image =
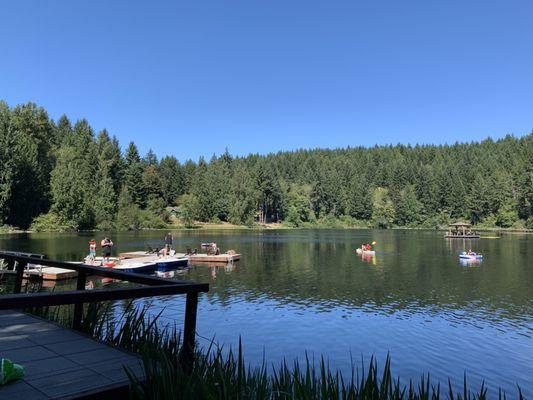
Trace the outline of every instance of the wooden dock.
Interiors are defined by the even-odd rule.
[[[209,263],[218,264],[222,264],[229,263],[240,260],[241,255],[236,253],[237,254],[224,254],[214,255],[202,254],[188,255],[190,264],[211,264]]]
[[[52,267],[43,267],[42,270],[42,278],[45,280],[63,280],[67,279],[76,278],[78,274],[76,271],[62,268]]]
[[[177,254],[173,256],[164,257],[160,257],[154,254],[148,255],[144,252],[134,252],[135,257],[127,257],[120,259],[116,258],[114,259],[117,263],[113,268],[119,270],[130,272],[151,272],[160,269],[167,269],[187,266],[187,260],[184,254]],[[23,277],[27,279],[34,277],[42,278],[45,281],[58,281],[76,278],[78,274],[75,270],[63,268],[43,266],[36,263],[31,265],[31,268],[24,269]],[[16,274],[15,270],[1,269],[0,274]],[[87,262],[86,265],[101,266],[101,259],[94,262]],[[69,262],[72,264],[82,264],[82,262]],[[142,256],[136,253],[142,253]]]
[[[140,357],[136,355],[97,341],[83,334],[31,315],[11,310],[1,310],[0,315],[0,350],[1,356],[25,367],[25,375],[23,379],[0,387],[0,399],[22,399],[26,400],[49,399],[67,399],[97,395],[101,398],[127,398],[129,381],[124,369],[128,368],[138,376],[142,376],[142,363]]]
[[[49,281],[56,281],[69,279],[76,278],[78,274],[76,271],[68,269],[63,268],[51,267],[41,267],[43,268],[28,269],[23,272],[23,277],[26,279],[30,279],[33,277],[38,277],[44,280]],[[14,270],[4,270],[0,270],[0,275],[4,274],[7,275],[16,275],[17,272]]]
[[[234,254],[225,254],[212,255],[204,253],[196,254],[192,254],[176,253],[174,257],[188,257],[190,264],[215,264],[220,265],[229,263],[240,260],[241,254],[236,253]],[[149,254],[144,251],[134,251],[130,252],[119,253],[119,257],[128,260],[137,260],[141,259],[146,260],[150,259],[150,257],[157,261],[158,257],[154,254]]]
[[[197,308],[199,294],[209,291],[209,285],[181,280],[171,280],[87,265],[47,259],[39,259],[38,263],[44,267],[71,269],[77,272],[76,290],[30,293],[22,293],[23,274],[28,264],[35,263],[35,258],[15,252],[0,251],[0,259],[8,268],[16,271],[13,293],[0,295],[0,331],[0,355],[26,367],[24,378],[0,388],[0,399],[22,399],[26,400],[49,399],[120,399],[129,397],[128,379],[123,367],[128,367],[138,376],[142,378],[142,368],[141,359],[135,355],[97,341],[79,332],[85,318],[83,304],[96,302],[143,298],[157,296],[186,295],[182,342],[179,359],[186,371],[192,371],[195,356]],[[73,305],[72,330],[34,316],[12,310],[17,309],[66,305]],[[139,284],[133,287],[91,288],[86,285],[88,276],[96,276]]]

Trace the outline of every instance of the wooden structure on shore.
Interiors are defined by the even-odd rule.
[[[45,259],[39,259],[38,263],[44,266],[72,270],[77,273],[76,290],[32,293],[22,293],[23,274],[28,263],[37,263],[35,258],[0,251],[0,258],[16,271],[13,293],[0,296],[0,349],[3,357],[9,357],[12,361],[26,366],[25,378],[0,388],[0,398],[48,399],[59,398],[128,398],[129,383],[123,367],[129,366],[136,370],[140,364],[137,356],[109,346],[76,332],[81,329],[83,318],[83,304],[87,303],[179,294],[186,294],[185,314],[182,343],[181,362],[189,369],[193,366],[198,295],[209,290],[209,285],[180,280],[171,280],[120,271],[114,269]],[[74,304],[72,328],[60,327],[53,323],[15,310],[28,308],[64,305]],[[135,283],[143,286],[96,289],[86,291],[86,278],[90,275]],[[46,341],[55,338],[60,340],[55,343]]]
[[[467,238],[471,239],[480,238],[479,233],[471,230],[471,224],[464,222],[457,222],[449,225],[449,230],[445,233],[445,238]]]

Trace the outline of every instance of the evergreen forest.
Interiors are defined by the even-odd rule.
[[[443,145],[401,145],[287,151],[264,155],[233,156],[227,151],[208,160],[179,160],[170,155],[159,159],[151,150],[142,156],[133,142],[122,148],[117,139],[105,130],[95,133],[87,120],[70,121],[64,114],[55,122],[42,107],[29,103],[12,107],[0,100],[0,225],[4,229],[57,230],[61,231],[165,228],[171,221],[171,213],[182,226],[193,227],[196,221],[223,222],[249,226],[276,222],[291,227],[321,226],[390,227],[418,227],[435,228],[456,220],[465,220],[482,227],[533,229],[533,133],[518,137],[509,135],[499,140]]]

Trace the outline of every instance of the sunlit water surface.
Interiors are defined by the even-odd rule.
[[[248,231],[178,231],[173,233],[178,251],[188,246],[197,247],[204,241],[216,241],[223,250],[234,249],[243,254],[242,261],[227,267],[196,266],[178,276],[184,279],[211,283],[210,293],[201,296],[198,318],[199,342],[205,344],[212,338],[226,346],[236,346],[240,334],[243,340],[246,360],[257,365],[265,358],[270,363],[305,357],[305,352],[316,358],[323,354],[333,366],[349,374],[352,363],[358,364],[374,355],[381,364],[389,352],[392,358],[393,372],[405,380],[418,378],[425,372],[446,385],[449,376],[457,387],[461,387],[465,371],[472,387],[478,387],[484,379],[494,396],[498,385],[514,396],[517,382],[528,398],[533,397],[533,236],[507,234],[498,239],[445,240],[440,232],[430,231],[314,230]],[[19,234],[0,236],[0,248],[45,253],[51,258],[68,260],[79,259],[86,254],[91,234]],[[112,234],[116,252],[141,249],[162,244],[163,231]],[[176,296],[148,300],[154,313],[163,310],[161,322],[183,323],[184,297]],[[353,251],[362,242],[378,241],[376,258],[367,259],[355,255]],[[469,248],[484,254],[484,261],[476,264],[460,264],[458,252]]]

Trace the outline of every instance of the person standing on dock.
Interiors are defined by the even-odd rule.
[[[102,263],[108,262],[111,254],[111,249],[114,244],[113,243],[108,237],[104,237],[104,238],[101,242],[102,252],[103,258]]]
[[[171,232],[168,232],[165,236],[164,240],[165,242],[165,246],[163,251],[163,255],[165,256],[169,255],[172,248],[173,242],[173,236]]]
[[[88,257],[91,262],[95,262],[94,261],[96,257],[96,243],[95,239],[91,239],[89,243],[89,257]]]

